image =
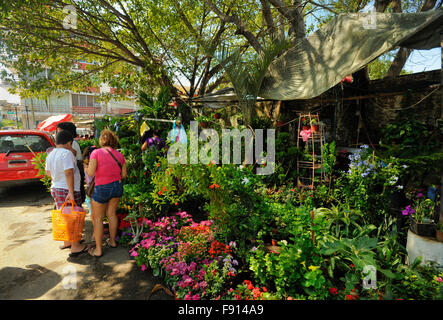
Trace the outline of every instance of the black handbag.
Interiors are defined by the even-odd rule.
[[[91,198],[94,192],[95,186],[95,176],[94,176],[91,181],[86,191],[87,196]]]

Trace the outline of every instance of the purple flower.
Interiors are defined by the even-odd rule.
[[[405,216],[407,216],[412,214],[416,211],[409,205],[403,210],[402,209],[402,214]]]
[[[418,199],[419,198],[422,198],[423,196],[423,192],[422,194],[421,192],[417,194]]]

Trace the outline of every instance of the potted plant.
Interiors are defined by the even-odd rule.
[[[213,118],[217,120],[221,118],[221,114],[217,112],[213,114]]]
[[[196,121],[200,124],[198,125],[202,128],[206,128],[208,127],[210,122],[210,118],[206,116],[198,116],[196,119]]]
[[[303,117],[302,116],[301,121],[302,130],[309,130],[309,125],[310,125],[309,121],[310,120],[305,117]]]
[[[436,229],[436,237],[439,242],[443,242],[443,221],[441,221],[437,224]]]
[[[407,206],[402,212],[404,216],[408,215],[410,219],[410,230],[414,233],[421,236],[435,237],[436,226],[434,222],[434,215],[435,203],[430,199],[418,199],[415,203],[414,208]]]
[[[315,133],[315,132],[319,132],[319,126],[318,122],[316,118],[312,118],[310,123],[311,125],[311,131]]]

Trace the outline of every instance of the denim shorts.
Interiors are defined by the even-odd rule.
[[[110,199],[115,198],[121,198],[123,194],[123,186],[120,180],[104,185],[96,185],[93,192],[92,199],[97,202],[103,204],[107,203]]]

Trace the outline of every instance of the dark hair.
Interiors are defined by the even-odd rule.
[[[63,145],[69,142],[72,142],[74,138],[70,132],[66,130],[63,130],[56,134],[56,144],[59,145]]]
[[[83,155],[83,159],[89,159],[90,156],[92,152],[93,151],[97,148],[94,146],[89,146],[88,148],[87,146],[83,152],[82,157]]]
[[[74,123],[70,122],[62,122],[57,124],[57,128],[61,128],[60,129],[69,131],[73,137],[75,137],[77,136],[76,127]]]

